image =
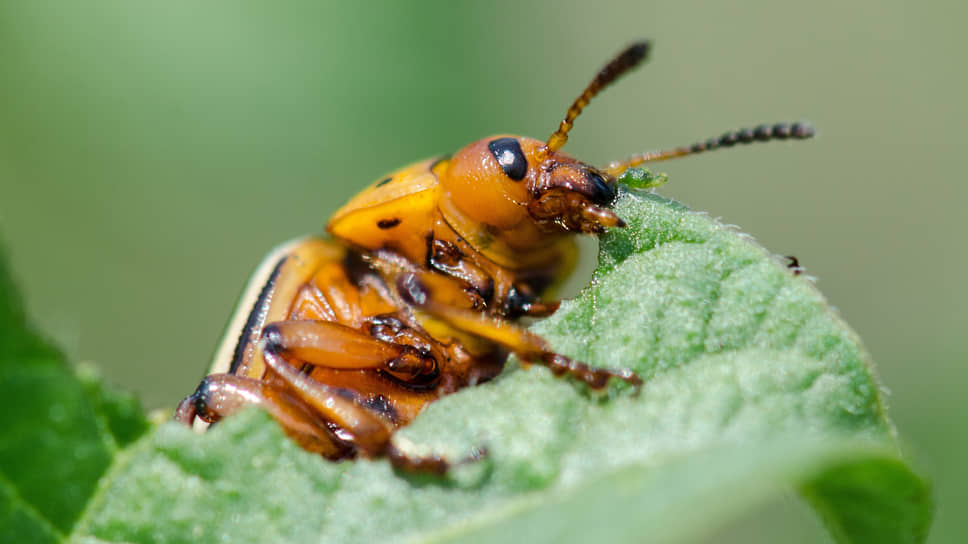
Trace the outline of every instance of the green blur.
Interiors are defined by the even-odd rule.
[[[627,42],[645,36],[655,41],[651,62],[599,98],[577,122],[566,151],[598,164],[646,149],[683,144],[756,123],[809,118],[820,131],[815,141],[726,151],[661,165],[671,180],[660,192],[740,226],[776,253],[796,255],[875,356],[906,451],[934,479],[939,507],[931,542],[952,542],[968,531],[962,512],[968,507],[968,426],[961,396],[968,378],[968,350],[961,339],[966,323],[965,185],[961,178],[968,81],[960,26],[968,7],[956,2],[747,2],[743,4],[688,2],[463,2],[341,4],[177,1],[149,4],[105,0],[96,2],[0,2],[0,235],[35,322],[77,361],[94,360],[109,380],[138,393],[149,408],[171,407],[197,383],[248,273],[274,244],[319,229],[333,210],[367,183],[388,171],[496,132],[546,137],[599,65]],[[791,499],[728,530],[721,542],[826,538],[811,513]]]

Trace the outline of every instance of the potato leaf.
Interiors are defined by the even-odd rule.
[[[459,466],[444,479],[395,473],[384,460],[331,463],[299,450],[264,413],[252,410],[226,420],[203,436],[169,422],[138,439],[139,420],[123,409],[107,410],[72,377],[34,372],[6,387],[21,399],[48,390],[17,415],[22,437],[30,427],[61,438],[52,448],[71,452],[92,441],[91,453],[70,464],[70,474],[26,476],[43,462],[4,452],[4,472],[15,495],[0,534],[33,515],[54,542],[65,534],[90,542],[369,542],[390,539],[414,542],[694,542],[794,488],[814,507],[836,541],[844,543],[915,543],[924,541],[932,514],[929,486],[902,461],[869,356],[859,341],[808,280],[740,232],[653,194],[624,192],[615,209],[630,226],[603,236],[599,266],[589,287],[533,328],[564,352],[595,365],[632,368],[647,380],[640,392],[618,383],[602,396],[536,367],[525,369],[515,362],[496,380],[435,402],[396,438],[414,452],[438,452],[458,460],[481,445],[489,448],[487,459]],[[67,428],[42,417],[62,396],[87,405],[91,415]],[[44,498],[54,479],[81,482],[69,501]],[[114,461],[92,496],[83,497],[110,458]],[[83,506],[86,510],[77,525],[70,522]]]

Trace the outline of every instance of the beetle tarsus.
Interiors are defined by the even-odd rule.
[[[178,405],[175,412],[174,419],[189,427],[193,425],[195,418],[197,414],[195,394],[193,393],[182,400]]]
[[[391,443],[387,449],[386,454],[389,461],[394,468],[403,472],[412,473],[429,473],[443,476],[449,471],[451,464],[445,459],[439,455],[419,456],[412,456]]]
[[[454,467],[478,462],[488,457],[489,451],[486,446],[477,447],[468,455],[456,462],[451,462],[436,453],[424,456],[418,456],[410,454],[391,442],[388,446],[386,453],[387,458],[391,465],[397,470],[408,473],[435,474],[441,476],[445,475]]]
[[[549,352],[542,357],[542,363],[550,369],[552,373],[558,376],[568,375],[584,383],[594,390],[604,389],[612,379],[621,380],[631,385],[637,389],[641,387],[643,383],[642,379],[632,371],[627,369],[610,369],[591,366],[563,355]]]

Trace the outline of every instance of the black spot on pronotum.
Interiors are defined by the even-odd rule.
[[[379,220],[377,224],[378,228],[385,230],[395,227],[401,223],[401,219],[397,218],[393,218],[389,219],[385,219]]]
[[[513,138],[499,138],[490,142],[488,146],[492,154],[502,168],[505,174],[511,179],[515,181],[519,181],[523,179],[527,172],[528,164],[517,139]]]
[[[387,177],[376,184],[375,187],[381,187],[387,184],[392,181],[393,177]]]

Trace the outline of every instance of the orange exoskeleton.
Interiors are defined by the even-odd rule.
[[[693,146],[641,154],[599,169],[560,152],[575,119],[598,92],[643,60],[649,51],[648,41],[631,45],[606,65],[570,107],[562,123],[547,141],[504,135],[478,140],[448,157],[421,161],[381,179],[338,210],[327,226],[330,238],[311,237],[291,243],[275,251],[252,281],[207,378],[179,406],[175,417],[185,423],[218,421],[246,405],[261,405],[301,446],[331,459],[387,456],[397,468],[443,473],[448,466],[444,458],[411,456],[393,444],[394,431],[412,421],[426,405],[439,397],[496,377],[509,354],[601,390],[613,378],[639,387],[641,379],[629,370],[592,367],[557,353],[542,339],[518,325],[519,318],[548,316],[559,306],[544,296],[571,272],[576,258],[575,235],[625,226],[610,208],[616,197],[616,177],[629,167],[742,143],[812,136],[807,124],[779,124],[732,132]]]

